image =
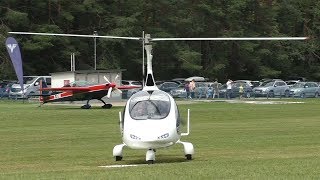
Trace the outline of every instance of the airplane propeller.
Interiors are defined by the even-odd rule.
[[[112,88],[111,86],[108,90],[107,97],[108,98],[112,97],[111,96]]]
[[[108,90],[107,98],[110,98],[111,96],[112,89],[116,90],[117,92],[121,94],[123,92],[121,90],[116,87],[112,87],[114,88],[110,87]],[[103,76],[103,78],[104,78],[106,82],[110,84],[110,82],[106,76]],[[116,80],[119,76],[118,75],[115,77],[115,82]]]

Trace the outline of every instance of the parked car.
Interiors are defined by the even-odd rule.
[[[291,87],[298,82],[300,82],[300,80],[289,80],[287,82],[286,80],[286,84],[290,87],[289,88]]]
[[[196,86],[195,89],[195,98],[204,98],[206,97],[206,93],[208,88],[208,84],[204,82],[196,82],[195,85]]]
[[[40,82],[42,82],[42,87],[49,86],[50,88],[51,84],[51,76],[23,76],[23,88],[22,90],[20,84],[13,84],[10,90],[9,94],[9,98],[27,98],[34,95],[39,95],[40,93],[39,88],[40,90]]]
[[[0,85],[0,97],[2,97],[2,94],[5,92],[7,84],[6,82],[1,82]]]
[[[237,80],[233,82],[235,83],[239,82],[240,83],[245,83],[249,85],[251,87],[253,87],[253,83],[252,85],[251,80]]]
[[[232,86],[230,94],[230,98],[234,98],[239,97],[239,88],[242,84],[243,88],[243,97],[248,98],[249,98],[253,95],[253,91],[251,86],[249,84],[241,82],[236,82],[232,83]],[[219,91],[219,96],[225,98],[227,98],[227,85],[225,84],[223,85],[222,85]]]
[[[185,86],[184,84],[180,84],[178,87],[171,90],[170,93],[172,96],[172,97],[177,98],[186,98],[187,94],[186,89],[185,91]]]
[[[162,83],[158,85],[157,85],[160,90],[170,93],[170,92],[172,89],[176,89],[179,85],[178,83],[174,82],[164,82]]]
[[[308,97],[318,97],[320,92],[319,85],[315,82],[297,82],[297,83],[293,85],[290,89],[290,96],[295,97],[299,97],[303,98]]]
[[[254,88],[253,89],[255,96],[268,96],[266,97],[282,96],[289,97],[290,93],[289,87],[283,80],[279,79],[275,79],[271,80],[265,81],[259,86]]]
[[[11,88],[14,83],[15,82],[10,82],[6,83],[2,83],[0,86],[1,87],[0,90],[0,98],[7,98],[9,97],[9,93]]]

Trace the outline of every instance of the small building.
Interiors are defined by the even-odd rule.
[[[65,85],[75,81],[86,81],[90,83],[97,84],[106,83],[106,81],[103,76],[107,77],[110,82],[114,82],[118,85],[120,85],[122,78],[122,72],[126,70],[122,69],[114,69],[112,70],[81,70],[73,71],[59,72],[51,73],[51,77],[52,79],[51,83],[51,87],[55,88],[62,87]],[[113,94],[116,95],[113,97],[120,97],[120,95]],[[118,76],[118,78],[115,77]]]

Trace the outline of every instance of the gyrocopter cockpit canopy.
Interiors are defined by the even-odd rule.
[[[168,94],[164,93],[165,92],[158,90],[157,90],[150,92],[142,91],[135,93],[131,98],[131,100],[129,104],[129,111],[131,118],[137,120],[158,119],[162,119],[166,117],[167,117],[170,112],[171,103]]]

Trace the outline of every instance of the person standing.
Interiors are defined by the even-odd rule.
[[[207,91],[206,96],[207,100],[209,98],[214,98],[213,94],[214,92],[214,90],[212,86],[213,85],[209,85]]]
[[[189,84],[190,97],[193,98],[195,97],[195,83],[194,78]]]
[[[239,89],[239,98],[242,99],[244,91],[244,88],[242,83],[241,82]]]
[[[227,84],[226,82],[227,88],[226,95],[227,93],[227,99],[230,99],[231,97],[231,93],[232,85],[233,81],[230,79],[228,79]]]
[[[189,82],[186,82],[184,88],[186,92],[186,99],[190,98],[190,93]]]
[[[219,84],[217,79],[215,79],[215,80],[212,86],[213,86],[214,92],[213,97],[214,99],[216,95],[218,99],[219,97]]]

